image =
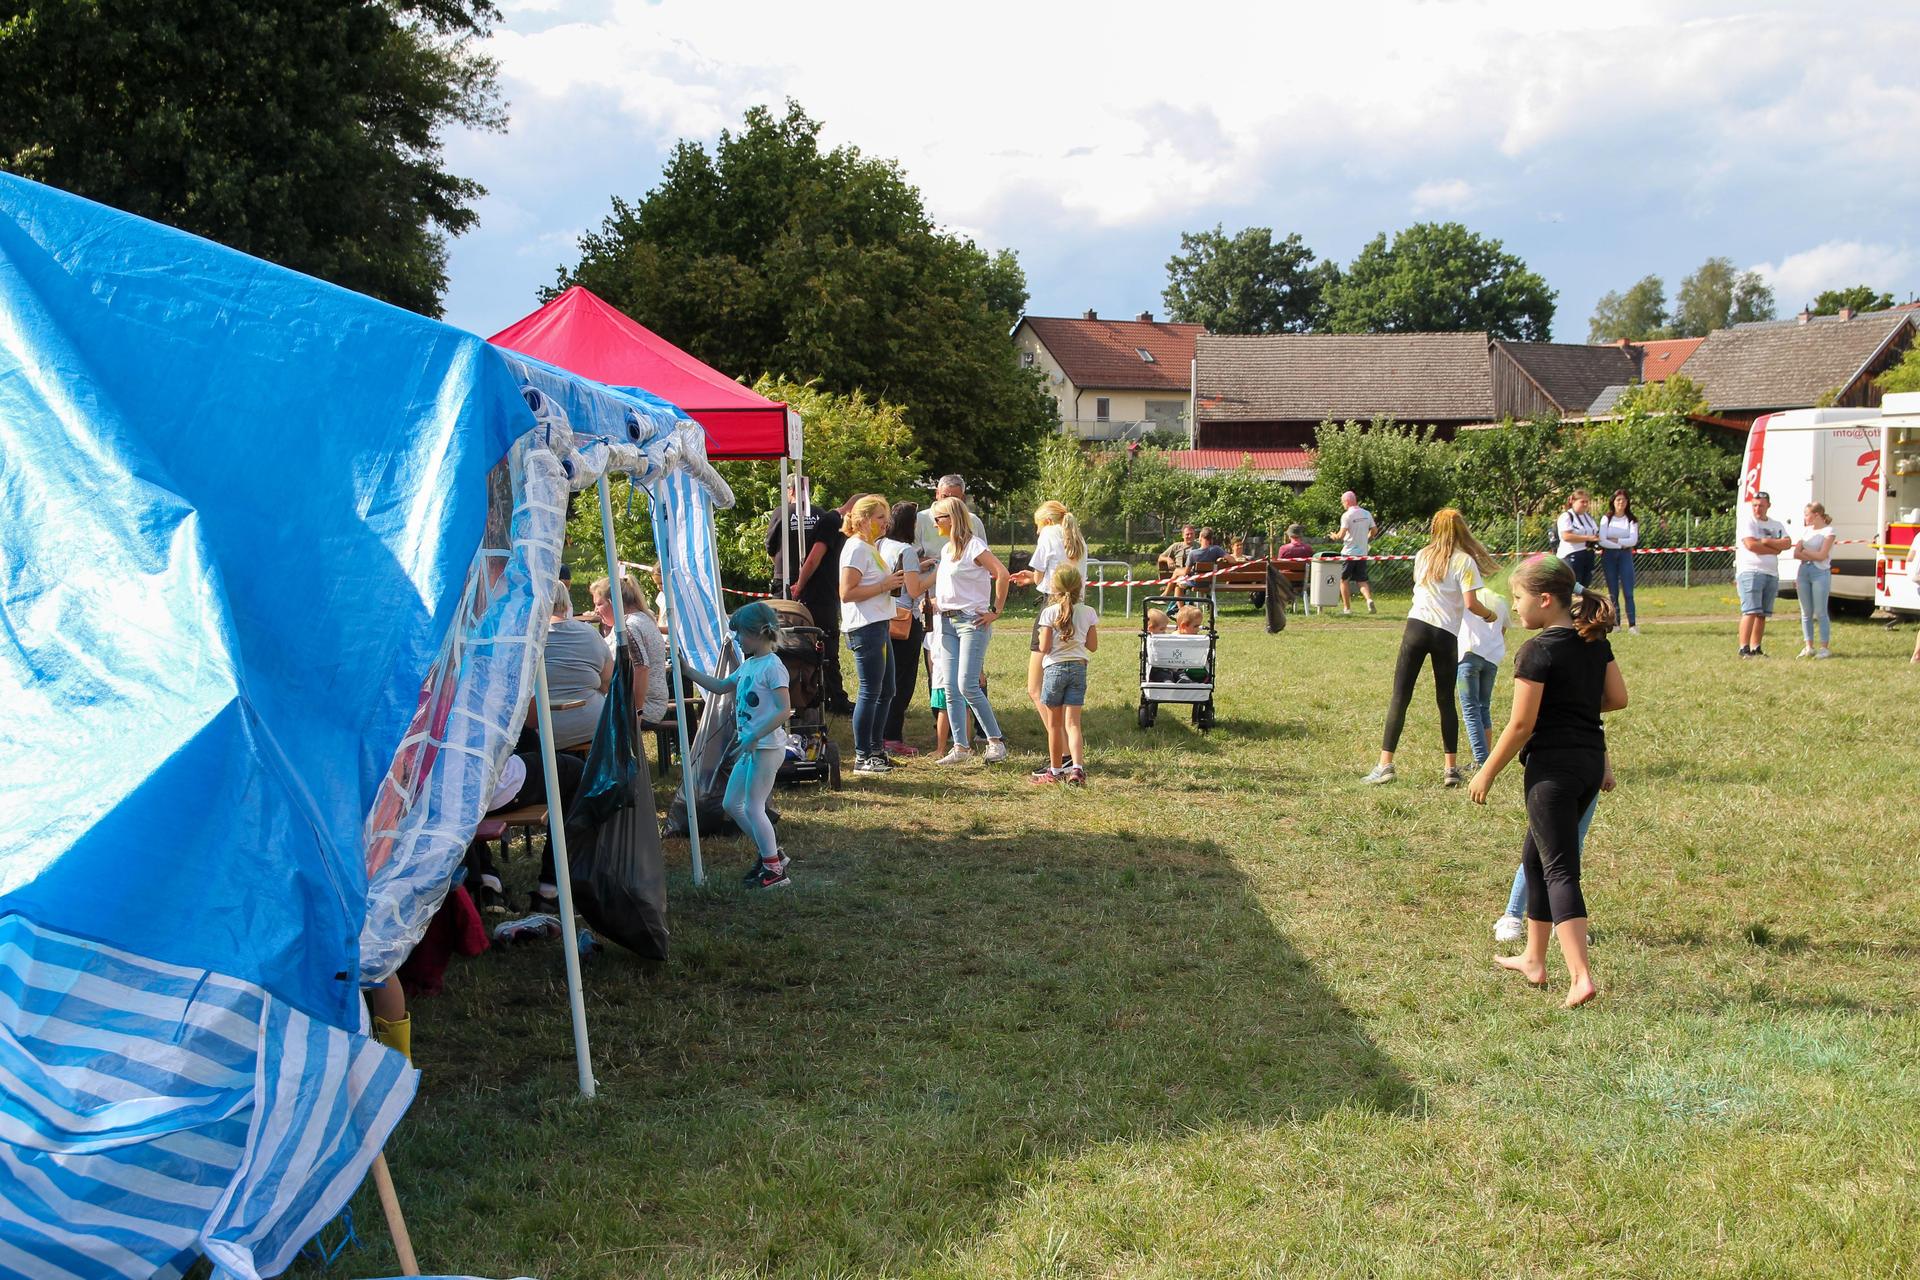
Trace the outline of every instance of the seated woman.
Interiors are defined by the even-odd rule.
[[[555,594],[545,650],[545,667],[556,751],[587,744],[594,737],[613,669],[613,658],[608,646],[594,626],[573,620],[570,594],[563,585]],[[530,707],[515,751],[539,750],[537,708]]]

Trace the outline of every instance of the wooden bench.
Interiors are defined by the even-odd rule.
[[[506,829],[501,838],[501,851],[503,856],[509,853],[509,843],[513,832],[517,829],[522,833],[524,850],[531,856],[533,833],[547,831],[549,824],[549,810],[547,804],[535,804],[487,815],[482,821],[502,824]]]
[[[1222,593],[1248,594],[1254,607],[1262,607],[1269,589],[1268,566],[1262,561],[1232,567],[1206,582],[1215,598]],[[1282,605],[1288,606],[1305,591],[1307,561],[1275,559],[1271,562],[1281,585]]]

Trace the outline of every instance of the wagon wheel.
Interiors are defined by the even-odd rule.
[[[829,739],[825,745],[824,753],[828,769],[828,779],[830,788],[834,790],[842,790],[841,757],[836,743]]]
[[[1139,728],[1144,729],[1150,728],[1154,723],[1157,710],[1157,704],[1151,702],[1143,697],[1137,710],[1137,724]]]
[[[1212,700],[1193,705],[1192,719],[1195,726],[1204,732],[1215,726],[1215,709]]]

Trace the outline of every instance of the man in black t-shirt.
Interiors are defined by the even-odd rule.
[[[829,710],[840,715],[851,715],[852,703],[846,694],[841,669],[839,574],[840,553],[847,539],[842,531],[842,511],[814,509],[801,523],[797,507],[790,509],[790,526],[783,539],[778,510],[774,513],[766,539],[768,552],[774,559],[777,591],[784,549],[792,547],[794,525],[801,527],[804,557],[792,576],[787,595],[806,606],[816,627],[825,632],[826,656],[822,671],[823,691]]]

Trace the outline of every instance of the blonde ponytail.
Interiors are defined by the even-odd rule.
[[[1074,564],[1083,563],[1087,555],[1087,545],[1076,518],[1071,511],[1067,511],[1061,520],[1064,548],[1068,560]]]
[[[1050,602],[1056,612],[1055,628],[1062,644],[1072,643],[1074,639],[1074,612],[1081,601],[1084,584],[1079,570],[1069,563],[1055,569],[1053,575],[1053,591]]]

